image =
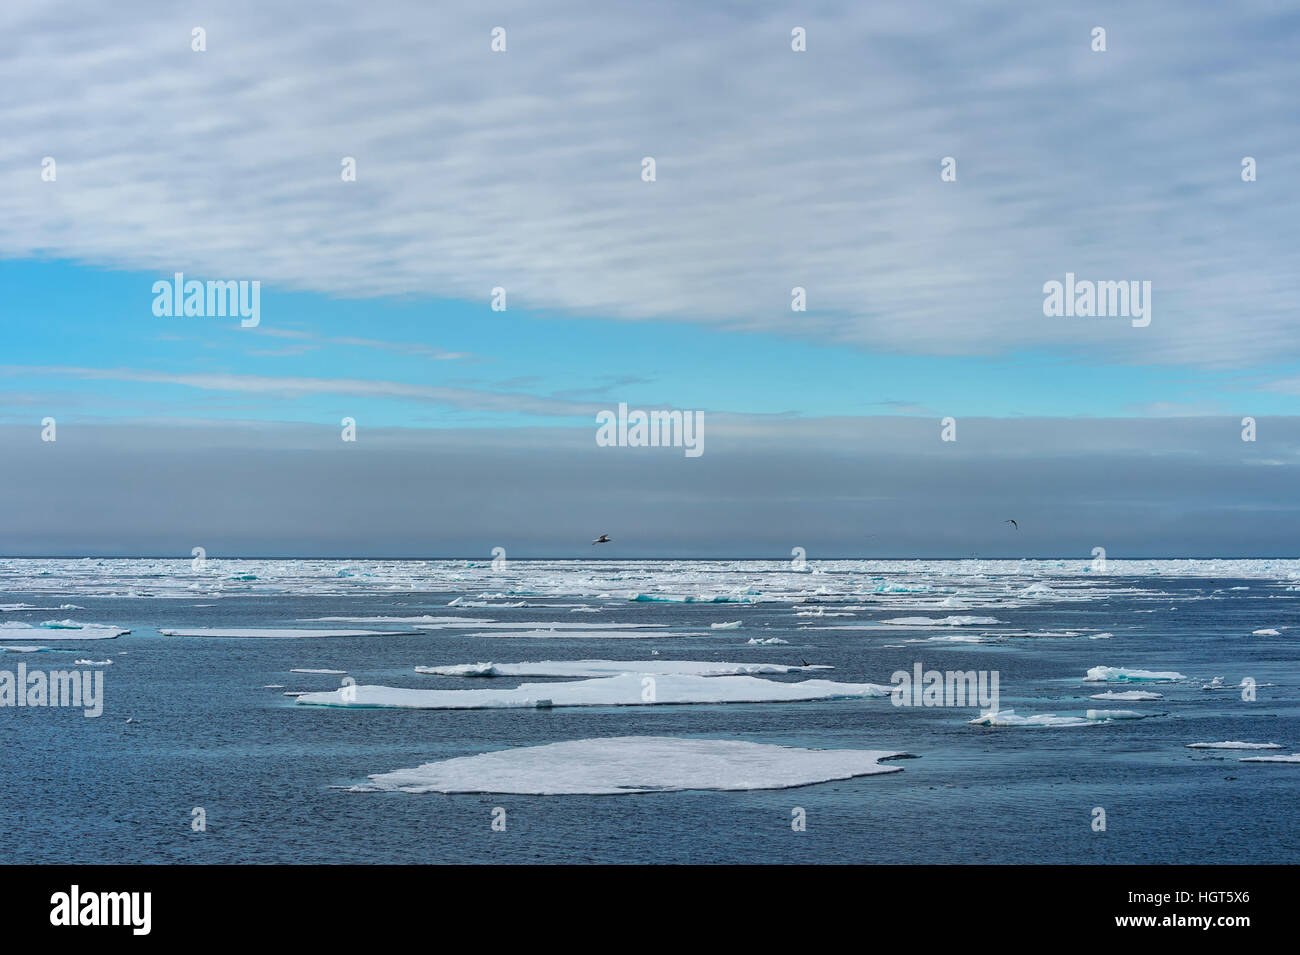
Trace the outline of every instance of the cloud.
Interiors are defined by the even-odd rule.
[[[934,354],[996,353],[1052,345],[1118,362],[1223,365],[1300,359],[1292,318],[1300,296],[1297,135],[1289,92],[1300,86],[1296,20],[1281,4],[1100,4],[1084,17],[1067,6],[978,3],[923,9],[912,2],[712,5],[500,2],[494,6],[324,2],[292,24],[261,0],[235,0],[182,12],[137,0],[74,7],[13,0],[0,8],[0,255],[62,257],[98,265],[235,279],[344,296],[449,297],[484,303],[495,285],[507,288],[510,306],[626,320],[672,319],[857,346]],[[1072,270],[1082,278],[1151,280],[1153,324],[1136,330],[1120,319],[1045,319],[1041,285]],[[1239,162],[1247,154],[1259,160],[1259,182],[1242,183]],[[488,31],[505,25],[509,51],[492,54]],[[1108,53],[1088,49],[1094,25],[1108,28]],[[791,287],[807,288],[809,312],[790,311]],[[957,158],[958,181],[939,182],[939,160]],[[790,51],[790,29],[807,28],[808,52]],[[640,181],[642,156],[657,159],[657,182]],[[358,181],[340,181],[342,157],[356,157]],[[207,29],[207,52],[190,51],[192,27]],[[40,181],[43,156],[57,159],[57,182]]]
[[[66,366],[0,366],[0,373],[12,376],[65,377],[88,381],[110,381],[174,385],[201,390],[290,397],[325,395],[371,398],[388,398],[440,404],[471,410],[509,412],[546,416],[594,416],[600,407],[593,404],[527,394],[412,384],[394,381],[253,375],[249,374],[170,372],[142,369],[120,368],[107,369]]]

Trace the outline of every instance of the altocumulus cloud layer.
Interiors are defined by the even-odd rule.
[[[1290,321],[1299,298],[1293,92],[1300,84],[1296,16],[1269,2],[1057,5],[867,3],[501,3],[453,8],[421,2],[320,2],[292,21],[261,0],[178,6],[128,0],[106,4],[11,1],[0,7],[0,255],[62,257],[113,267],[259,279],[267,284],[355,296],[438,296],[483,301],[493,286],[508,287],[513,305],[622,319],[681,319],[922,353],[984,353],[1063,343],[1117,362],[1229,365],[1300,358]],[[1152,281],[1155,301],[1153,325],[1137,333],[1122,322],[1043,319],[1041,285],[1071,270],[1083,277]],[[58,159],[58,189],[33,188],[42,156]],[[789,311],[790,287],[809,289],[809,312]],[[357,158],[358,182],[340,186],[341,157]],[[939,183],[939,160],[957,158],[958,182]],[[1108,53],[1090,52],[1089,30],[1108,29]],[[1258,158],[1259,182],[1241,183],[1240,160]],[[490,53],[489,31],[507,27],[507,53]],[[807,29],[807,53],[790,52],[792,27]],[[641,157],[657,159],[658,181],[640,181]],[[192,27],[207,30],[207,53],[189,50]]]
[[[705,455],[688,461],[677,448],[597,448],[590,428],[393,431],[367,430],[356,444],[341,443],[337,429],[220,424],[179,427],[60,425],[58,442],[41,443],[31,427],[0,427],[10,481],[0,503],[1,551],[8,554],[155,554],[185,557],[199,544],[213,556],[480,556],[501,545],[513,556],[592,556],[589,539],[605,531],[615,540],[601,556],[789,556],[792,546],[806,547],[809,556],[1088,556],[1099,545],[1113,558],[1153,556],[1293,556],[1300,529],[1294,486],[1300,417],[1260,420],[1269,442],[1243,443],[1237,420],[1218,418],[1055,420],[962,419],[956,443],[941,443],[936,420],[898,417],[798,421],[718,416],[707,419]],[[1019,532],[1002,522],[1015,517]]]

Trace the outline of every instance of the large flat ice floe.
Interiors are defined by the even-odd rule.
[[[51,621],[39,626],[34,626],[25,623],[7,622],[0,625],[0,639],[16,641],[34,640],[47,641],[77,641],[110,639],[130,633],[129,630],[113,626],[89,624],[76,624],[71,621]]]
[[[1098,666],[1089,669],[1083,679],[1084,682],[1171,682],[1188,679],[1182,674],[1172,671],[1153,671],[1102,666]]]
[[[1283,749],[1282,744],[1272,743],[1263,743],[1236,741],[1223,741],[1221,742],[1202,742],[1186,744],[1186,748],[1201,749],[1259,750]]]
[[[479,663],[439,666],[415,666],[415,672],[428,675],[470,677],[596,677],[630,673],[658,675],[679,674],[709,677],[763,674],[780,674],[833,669],[826,665],[787,665],[767,663],[748,663],[658,660],[650,661],[621,661],[597,659],[570,661],[548,661],[513,663]]]
[[[920,616],[901,617],[877,621],[878,625],[903,627],[970,626],[975,625],[982,626],[1003,623],[998,618],[985,616],[953,615],[940,618],[935,618]]]
[[[865,697],[887,697],[893,688],[889,686],[815,680],[787,683],[746,676],[723,676],[709,677],[696,675],[624,673],[616,676],[557,683],[526,683],[512,689],[475,689],[453,690],[415,689],[369,685],[341,687],[335,691],[306,693],[296,701],[301,704],[351,708],[382,707],[428,709],[538,708],[552,707],[792,702]]]
[[[347,637],[392,635],[392,631],[356,630],[260,628],[188,628],[186,629],[160,629],[159,633],[165,636],[188,637],[261,638],[301,638],[324,637]]]
[[[396,791],[411,793],[486,793],[552,795],[580,794],[585,795],[627,794],[689,790],[727,791],[789,788],[854,777],[902,771],[900,766],[880,765],[881,760],[903,754],[876,750],[817,750],[739,741],[652,737],[616,737],[544,744],[428,763],[419,767],[369,776],[370,783],[352,787],[357,792]]]
[[[1102,693],[1090,695],[1089,699],[1100,700],[1113,700],[1135,702],[1161,700],[1164,694],[1146,691],[1132,690],[1130,691],[1107,691]]]
[[[482,638],[515,639],[584,639],[599,640],[652,639],[708,636],[708,631],[683,631],[624,629],[614,630],[579,628],[565,628],[555,627],[546,629],[517,630],[490,630],[468,634],[473,637]]]

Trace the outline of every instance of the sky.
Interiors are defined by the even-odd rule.
[[[180,554],[356,556],[589,556],[593,536],[616,538],[604,556],[786,556],[794,545],[827,556],[1085,556],[1111,541],[1110,556],[1295,556],[1299,367],[1299,11],[1282,3],[1098,3],[1081,10],[1002,3],[531,3],[321,2],[307,18],[276,2],[52,4],[10,0],[0,17],[0,474],[0,554]],[[620,405],[701,415],[704,451],[597,445],[596,414]],[[256,326],[231,316],[156,315],[154,284],[184,278],[260,283]],[[1150,319],[1044,314],[1044,283],[1077,279],[1149,283]]]

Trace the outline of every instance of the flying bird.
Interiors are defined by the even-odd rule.
[[[599,538],[596,539],[591,542],[593,545],[598,544],[612,542],[610,538],[606,534],[602,534]]]
[[[1018,530],[1018,525],[1016,521],[1011,519],[1009,519],[1003,522],[1007,523],[1011,523],[1016,530]]]

